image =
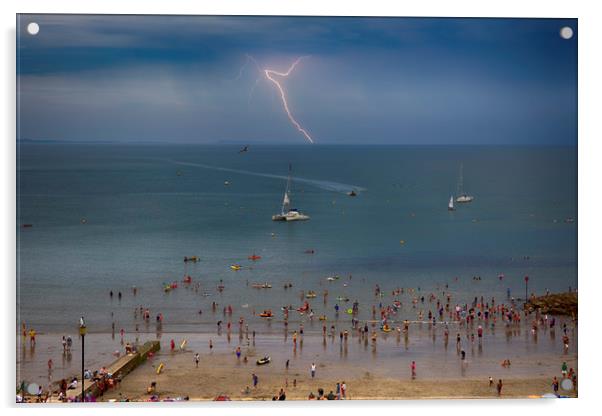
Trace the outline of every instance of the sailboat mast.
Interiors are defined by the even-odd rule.
[[[292,166],[289,162],[289,172],[286,185],[281,212],[283,216],[286,213],[287,209],[290,204],[289,194],[290,190],[291,177],[292,171]]]
[[[458,185],[458,194],[459,196],[463,195],[463,163],[460,164],[460,169]]]

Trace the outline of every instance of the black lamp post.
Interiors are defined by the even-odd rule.
[[[85,336],[87,331],[83,316],[80,318],[80,322],[79,333],[81,337],[82,343],[82,362],[81,385],[81,392],[82,402],[85,402],[84,379],[85,366],[84,362],[85,352]]]

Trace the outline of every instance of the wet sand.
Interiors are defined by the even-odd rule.
[[[551,381],[554,376],[560,377],[560,366],[565,360],[569,367],[577,368],[577,357],[574,350],[565,355],[560,345],[561,334],[551,337],[549,331],[542,331],[536,339],[525,329],[510,336],[501,328],[487,336],[481,344],[463,340],[467,360],[461,361],[452,335],[446,349],[441,330],[424,325],[411,328],[407,343],[403,335],[380,333],[376,344],[355,334],[350,335],[346,343],[337,336],[303,335],[295,348],[289,331],[281,336],[258,334],[255,341],[243,333],[223,331],[219,334],[161,333],[161,351],[150,360],[125,377],[119,387],[106,393],[99,401],[114,399],[147,400],[146,388],[152,380],[157,382],[157,392],[161,399],[187,396],[194,400],[211,400],[221,393],[236,399],[270,400],[283,387],[287,393],[287,399],[306,399],[310,391],[316,394],[319,386],[327,392],[335,389],[336,382],[346,381],[350,399],[460,398],[497,397],[496,389],[489,387],[488,377],[504,380],[503,397],[518,397],[539,396],[551,392]],[[74,337],[73,350],[69,358],[62,354],[61,335],[45,334],[39,336],[33,353],[28,343],[20,345],[19,378],[47,386],[65,377],[77,376],[81,368],[80,340]],[[114,351],[123,350],[119,334],[88,334],[86,340],[86,368],[96,369],[115,360]],[[184,350],[169,351],[171,338],[178,345],[186,338],[187,344]],[[270,364],[262,366],[255,365],[256,359],[267,354],[273,358]],[[410,367],[412,360],[417,362],[417,380],[411,380]],[[156,338],[155,333],[139,334],[139,343]],[[49,378],[46,366],[48,358],[53,358],[54,367]],[[258,389],[252,389],[252,373],[259,376]],[[513,362],[510,368],[501,367],[500,362],[508,357]],[[312,380],[310,374],[312,361],[317,365],[316,378]],[[199,369],[194,366],[194,355],[197,351],[200,356]],[[166,369],[157,376],[156,368],[162,362]],[[241,347],[242,356],[239,360],[234,353],[237,346]],[[126,334],[124,342],[136,341],[131,334]],[[252,391],[249,395],[242,392],[248,385]],[[453,336],[458,328],[450,327]],[[284,368],[287,359],[290,364],[289,369]],[[208,349],[211,338],[214,349]],[[247,364],[242,358],[247,355]]]
[[[345,381],[348,388],[347,393],[348,399],[374,399],[463,398],[498,398],[495,386],[489,387],[488,376],[455,379],[431,377],[422,380],[419,366],[416,380],[411,380],[409,366],[399,368],[399,378],[384,377],[368,369],[349,364],[317,362],[316,378],[312,379],[309,365],[291,365],[287,371],[283,362],[274,362],[263,366],[256,366],[254,357],[246,364],[239,362],[233,354],[213,354],[203,357],[197,369],[194,364],[192,352],[165,352],[125,378],[119,387],[105,394],[102,400],[120,400],[126,398],[140,401],[149,400],[145,390],[151,381],[157,382],[157,393],[162,399],[188,396],[192,400],[213,400],[217,395],[224,394],[235,400],[270,400],[282,388],[286,391],[287,399],[306,400],[310,392],[317,394],[318,388],[323,388],[326,394],[334,389],[337,382]],[[522,377],[511,370],[501,368],[493,375],[495,382],[502,377],[504,385],[501,397],[525,398],[550,393],[552,376],[544,377],[537,374]],[[253,388],[252,379],[253,372],[259,377],[258,388]],[[156,367],[160,362],[165,364],[165,370],[157,376]],[[250,394],[243,392],[248,385]],[[391,363],[397,367],[399,363]]]

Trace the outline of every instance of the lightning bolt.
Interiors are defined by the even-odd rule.
[[[308,132],[299,124],[293,116],[289,108],[287,101],[285,92],[279,81],[272,77],[272,75],[276,75],[284,78],[289,76],[290,74],[299,63],[303,57],[299,57],[291,65],[286,72],[279,72],[274,70],[268,69],[263,70],[266,77],[269,80],[275,85],[279,92],[284,109],[290,121],[296,128],[299,132],[303,134],[308,141],[313,144],[314,142],[312,138]]]
[[[277,76],[285,78],[289,76],[295,68],[304,57],[300,57],[295,60],[285,73],[270,69],[262,69],[257,61],[253,56],[246,54],[246,59],[239,71],[238,76],[233,80],[235,81],[241,78],[242,74],[250,62],[254,64],[260,74],[262,74],[275,85],[279,93],[283,107],[290,121],[293,125],[306,139],[308,141],[313,144],[314,141],[310,134],[306,131],[294,117],[288,105],[284,89],[278,80],[272,77]],[[254,84],[250,91],[248,100],[250,101],[253,94],[261,78],[262,77],[256,79]]]

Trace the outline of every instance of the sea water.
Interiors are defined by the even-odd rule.
[[[234,307],[233,322],[241,315],[257,330],[271,331],[251,314],[271,307],[279,319],[281,305],[301,306],[300,291],[316,290],[318,297],[310,301],[314,313],[334,319],[334,305],[338,303],[343,312],[356,299],[360,305],[359,319],[371,319],[371,305],[390,304],[392,288],[415,288],[417,294],[452,292],[452,304],[472,301],[475,296],[495,297],[497,303],[508,302],[507,295],[525,298],[525,275],[529,275],[528,293],[559,292],[577,288],[577,223],[564,221],[577,215],[577,147],[509,146],[251,146],[248,152],[239,153],[240,145],[19,144],[18,148],[17,200],[18,325],[23,322],[41,332],[56,333],[73,330],[84,315],[90,332],[109,332],[112,324],[130,331],[134,327],[133,310],[141,305],[164,315],[164,326],[171,331],[213,331],[225,305]],[[310,221],[289,223],[270,220],[281,208],[290,163],[293,175],[291,198],[294,206],[311,217]],[[462,164],[464,190],[476,199],[450,212],[447,208],[449,197],[456,194]],[[413,308],[409,294],[397,297],[404,303],[396,319],[416,319],[418,310],[435,310],[429,303]],[[186,274],[201,285],[197,292],[180,282]],[[165,293],[163,284],[180,280],[179,288]],[[252,289],[255,282],[270,282],[272,289]],[[184,256],[199,256],[199,263],[183,263]],[[386,295],[380,299],[373,296],[376,283]],[[253,253],[262,257],[256,262],[246,258]],[[321,297],[324,290],[330,291],[326,304]],[[231,264],[241,264],[241,271],[230,270]],[[218,303],[217,313],[211,313],[211,302]],[[220,294],[216,288],[221,279],[225,288]],[[337,296],[349,297],[350,302],[336,301]],[[139,330],[155,331],[154,323]],[[332,283],[325,278],[335,275],[341,276]],[[294,313],[290,320],[306,319]],[[355,189],[357,197],[346,195]]]

